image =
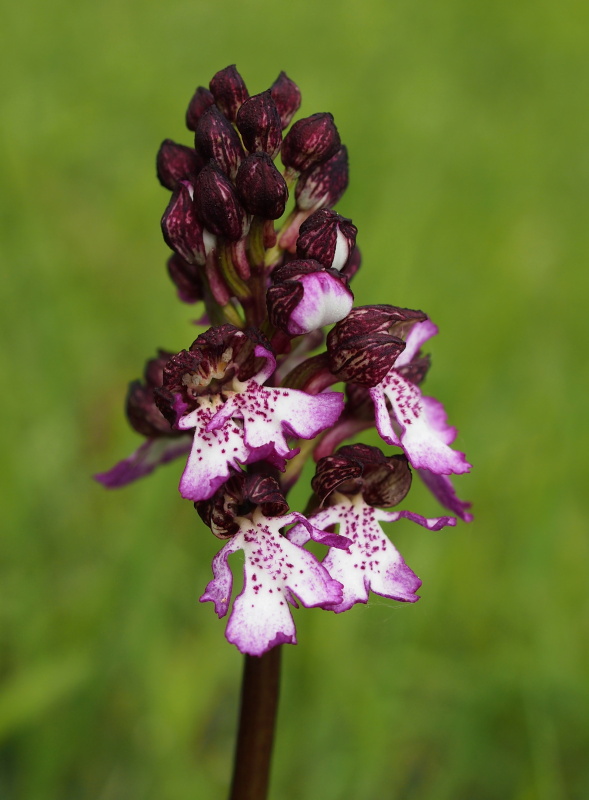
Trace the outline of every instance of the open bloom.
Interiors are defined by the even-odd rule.
[[[293,389],[263,386],[275,371],[276,361],[270,350],[261,344],[255,344],[253,356],[265,359],[265,364],[247,380],[239,380],[239,356],[251,341],[245,333],[228,325],[210,331],[197,339],[186,356],[195,356],[193,365],[179,357],[164,375],[164,392],[159,395],[160,407],[172,420],[175,416],[174,427],[181,431],[194,431],[191,451],[179,487],[183,497],[197,502],[210,498],[240,465],[264,460],[283,471],[287,461],[298,453],[300,448],[290,448],[287,437],[310,439],[337,421],[343,406],[343,396],[335,391],[312,395]],[[214,338],[214,347],[209,345]]]
[[[199,600],[214,602],[217,615],[221,618],[227,614],[231,597],[233,578],[227,559],[232,552],[243,550],[245,558],[243,590],[235,600],[226,630],[226,638],[243,653],[259,656],[276,645],[284,643],[296,644],[296,632],[289,605],[297,606],[295,595],[304,607],[330,607],[342,602],[342,586],[313,555],[281,534],[280,528],[297,520],[308,536],[329,545],[347,546],[348,540],[332,535],[321,535],[301,514],[293,513],[278,517],[267,517],[257,508],[251,518],[236,518],[239,530],[215,557],[212,565],[214,577]]]
[[[403,375],[402,367],[408,366],[426,341],[438,332],[437,326],[430,320],[415,323],[407,336],[403,352],[396,358],[394,366],[380,383],[370,389],[375,408],[376,428],[386,443],[402,447],[413,467],[427,469],[436,474],[461,474],[469,471],[471,467],[463,453],[449,448],[456,436],[456,429],[447,424],[445,411],[441,403],[433,398],[423,396],[418,386]],[[386,398],[390,404],[390,412],[387,407]]]
[[[367,505],[361,494],[351,497],[336,493],[333,497],[334,504],[320,511],[311,518],[312,524],[322,530],[339,523],[340,533],[352,541],[347,550],[331,549],[322,564],[332,578],[340,582],[344,588],[341,601],[331,605],[331,609],[337,613],[350,609],[355,603],[367,603],[369,591],[398,601],[414,602],[420,599],[416,593],[422,582],[409,567],[380,526],[380,522],[395,522],[403,517],[434,531],[457,524],[452,517],[426,518],[408,511],[389,512]],[[308,533],[298,524],[288,534],[290,541],[301,545],[308,541]]]

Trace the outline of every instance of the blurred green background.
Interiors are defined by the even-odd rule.
[[[389,532],[423,583],[421,602],[409,607],[378,598],[339,617],[319,610],[295,612],[300,645],[285,648],[283,689],[273,775],[273,800],[374,800],[554,800],[589,797],[587,437],[587,306],[589,134],[587,107],[589,6],[575,0],[416,0],[271,3],[267,0],[32,2],[5,5],[0,62],[4,79],[2,136],[3,373],[2,578],[1,800],[177,800],[225,797],[232,752],[241,657],[226,641],[211,606],[198,604],[218,544],[177,493],[179,462],[120,492],[107,492],[89,478],[131,451],[139,443],[121,414],[126,387],[158,345],[177,351],[196,334],[188,322],[197,312],[178,303],[163,267],[167,252],[158,227],[168,196],[154,178],[154,156],[163,137],[191,143],[182,118],[191,93],[222,67],[236,62],[252,92],[262,91],[283,68],[303,89],[303,114],[331,110],[351,155],[351,185],[338,209],[357,223],[365,263],[354,284],[357,300],[423,308],[440,325],[426,390],[443,400],[475,470],[458,482],[460,494],[473,500],[476,522],[433,534],[402,521]],[[435,502],[417,485],[408,505],[420,514],[439,514]]]

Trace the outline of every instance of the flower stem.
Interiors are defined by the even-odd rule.
[[[276,646],[260,657],[245,655],[242,685],[239,727],[236,745],[233,776],[229,800],[265,800],[267,796],[279,690],[281,646]]]

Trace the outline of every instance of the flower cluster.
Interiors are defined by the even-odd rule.
[[[298,87],[282,72],[270,88],[252,97],[234,65],[215,74],[208,89],[198,86],[186,113],[187,128],[194,132],[194,148],[165,140],[157,155],[158,180],[173,193],[162,218],[162,234],[171,251],[167,269],[182,302],[204,302],[203,331],[187,349],[176,353],[161,351],[147,363],[144,380],[131,383],[126,408],[130,423],[145,439],[139,450],[96,479],[108,487],[121,487],[176,457],[187,456],[179,488],[214,534],[226,542],[213,561],[213,577],[200,600],[213,602],[219,618],[228,614],[233,585],[227,556],[239,549],[244,553],[244,584],[232,607],[225,636],[243,652],[259,656],[277,644],[297,642],[289,603],[341,612],[367,600],[369,591],[403,602],[415,602],[420,582],[379,525],[405,518],[433,531],[457,523],[453,515],[427,519],[413,512],[382,510],[400,504],[410,489],[413,467],[443,507],[467,522],[469,504],[456,496],[450,476],[471,469],[463,454],[451,448],[456,435],[440,402],[420,391],[431,362],[421,348],[438,330],[424,312],[385,305],[355,307],[349,283],[361,265],[354,224],[332,209],[348,186],[348,160],[331,113],[317,113],[290,124],[302,101]],[[309,457],[318,461],[307,514],[290,511],[286,498]],[[384,443],[397,449],[392,455],[362,444],[340,445],[369,427],[375,427]],[[311,538],[328,549],[321,562],[305,546]],[[331,389],[344,383],[345,392]]]

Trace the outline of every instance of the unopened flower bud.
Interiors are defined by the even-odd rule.
[[[214,104],[215,100],[211,92],[204,87],[200,86],[196,90],[190,102],[186,112],[186,125],[188,129],[195,132],[201,116],[208,107]]]
[[[205,163],[193,148],[178,144],[167,138],[160,147],[156,158],[157,176],[162,186],[173,191],[179,180],[192,180]]]
[[[301,175],[296,185],[295,196],[298,207],[303,210],[313,210],[333,207],[343,195],[348,185],[349,177],[347,147],[341,146],[336,153],[327,160],[317,165]]]
[[[336,271],[324,269],[318,262],[310,259],[293,261],[274,270],[272,275],[273,283],[267,292],[267,302],[270,320],[273,325],[291,336],[305,334],[343,319],[349,312],[353,304],[353,295]]]
[[[250,514],[258,507],[266,517],[282,516],[288,512],[289,507],[277,481],[268,475],[237,472],[224,483],[210,499],[194,503],[197,511],[205,523],[217,537],[222,539],[229,538],[240,530],[236,519]]]
[[[243,161],[237,173],[235,182],[238,195],[245,209],[248,213],[272,220],[279,218],[284,212],[288,196],[288,190],[285,180],[276,168],[271,158],[264,153],[253,153]]]
[[[144,373],[144,382],[137,380],[130,383],[126,403],[126,413],[130,423],[137,432],[149,438],[167,437],[180,435],[180,433],[172,429],[169,423],[160,412],[156,405],[153,390],[162,385],[163,371],[165,365],[172,354],[159,349],[158,357],[147,361]]]
[[[288,132],[282,144],[281,155],[282,161],[285,166],[299,172],[307,171],[316,165],[329,159],[339,150],[341,144],[339,135],[331,114],[326,112],[315,114],[311,116],[297,121]]]
[[[201,274],[199,267],[184,260],[178,253],[174,253],[168,260],[167,265],[168,272],[170,277],[177,289],[179,299],[184,302],[191,304],[203,299],[203,286]]]
[[[297,241],[297,255],[301,258],[311,258],[317,260],[325,267],[341,270],[347,262],[351,252],[355,245],[357,229],[350,220],[331,210],[322,209],[315,212],[302,223]]]
[[[410,489],[412,477],[406,457],[402,455],[387,457],[378,448],[362,444],[356,444],[340,448],[335,454],[322,458],[318,461],[315,476],[312,481],[312,486],[322,503],[333,491],[350,496],[361,493],[365,502],[371,506],[388,507],[396,505],[402,501]]]
[[[247,229],[247,218],[246,213],[239,201],[232,183],[221,170],[212,161],[201,170],[196,179],[194,190],[195,194],[194,201],[197,215],[207,230],[216,235],[223,236],[231,241],[236,241],[244,235]]]
[[[281,118],[282,129],[285,129],[300,106],[301,102],[301,93],[297,85],[282,71],[271,87],[270,91]]]
[[[405,343],[402,338],[415,323],[423,321],[427,318],[424,312],[384,305],[359,307],[353,309],[348,316],[332,329],[327,338],[327,343],[330,367],[333,373],[344,380],[372,387],[380,383],[392,368],[397,358],[405,348]]]
[[[209,86],[217,106],[231,122],[235,122],[239,108],[248,99],[249,94],[243,79],[234,65],[231,65],[216,73],[210,82]]]
[[[234,128],[216,106],[212,106],[204,112],[199,121],[195,136],[196,149],[200,156],[206,161],[213,159],[229,178],[234,178],[238,168],[245,155],[240,139]]]
[[[191,264],[204,264],[206,259],[203,238],[203,229],[201,223],[197,217],[193,199],[193,188],[187,181],[181,181],[177,186],[164,213],[161,222],[162,231],[164,239],[170,248],[180,255],[183,259]]]
[[[280,116],[269,90],[252,97],[245,101],[238,111],[236,123],[246,148],[250,153],[259,152],[267,153],[271,158],[275,158],[279,151],[282,143],[282,128]]]

